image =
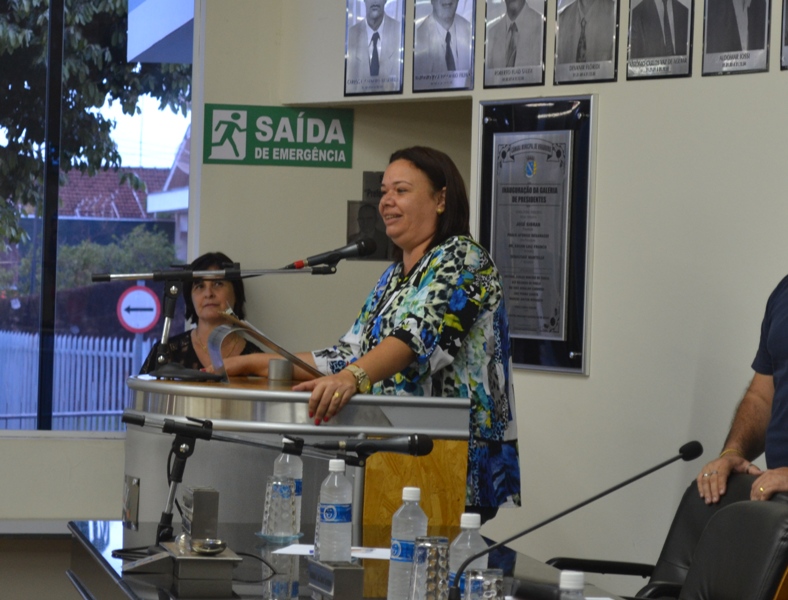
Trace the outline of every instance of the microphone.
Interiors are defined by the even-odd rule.
[[[372,255],[377,249],[377,245],[373,239],[369,238],[363,238],[358,241],[341,248],[315,255],[302,260],[291,263],[282,269],[301,269],[305,267],[327,264],[329,265],[334,264],[343,259]]]
[[[355,439],[314,443],[313,447],[324,450],[338,450],[355,452],[360,455],[370,455],[377,452],[386,452],[404,454],[415,456],[424,456],[430,454],[433,448],[433,440],[425,434],[413,434],[409,436],[386,438],[388,439]]]
[[[690,461],[695,459],[701,456],[703,452],[703,448],[701,443],[697,441],[692,441],[687,443],[680,447],[679,452],[682,460],[686,461]]]
[[[448,600],[460,600],[459,581],[467,566],[474,560],[489,553],[498,548],[540,528],[576,510],[656,471],[678,460],[690,461],[700,457],[704,449],[699,441],[691,441],[680,447],[679,454],[602,492],[534,525],[503,540],[489,546],[484,550],[469,557],[458,568],[453,584],[449,590]]]

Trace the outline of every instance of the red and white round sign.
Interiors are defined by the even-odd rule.
[[[144,286],[133,286],[128,289],[120,296],[117,306],[117,315],[122,327],[133,333],[145,333],[154,327],[159,318],[161,311],[161,304],[156,294],[150,289]]]

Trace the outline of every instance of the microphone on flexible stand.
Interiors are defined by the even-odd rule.
[[[221,441],[260,448],[271,449],[283,453],[301,456],[303,452],[305,443],[303,439],[292,435],[283,435],[283,440],[280,444],[224,435],[215,431],[211,421],[198,419],[186,416],[187,423],[168,418],[161,418],[151,415],[140,414],[129,409],[125,409],[120,419],[124,424],[156,429],[164,433],[173,433],[177,435],[189,435],[197,439]],[[320,453],[313,451],[307,456],[328,460],[332,457],[326,453]]]
[[[578,509],[670,464],[679,460],[690,461],[695,459],[702,455],[704,449],[699,441],[691,441],[680,447],[679,454],[647,470],[624,481],[600,493],[530,527],[510,537],[489,546],[485,550],[472,555],[463,562],[458,569],[453,584],[449,590],[448,600],[460,600],[459,581],[467,566],[476,559],[489,553],[496,549],[544,526]]]
[[[307,267],[312,267],[318,265],[334,265],[342,259],[366,256],[373,254],[377,249],[377,244],[372,238],[362,238],[356,242],[331,251],[325,252],[291,263],[283,268],[284,270],[293,269],[301,269]]]
[[[353,439],[336,441],[320,442],[312,444],[313,447],[324,450],[331,450],[348,451],[368,455],[378,452],[387,452],[420,456],[428,455],[433,450],[433,441],[427,434],[411,434],[413,435],[380,439]]]
[[[187,265],[174,266],[171,270],[147,272],[114,274],[108,273],[92,273],[91,282],[106,282],[118,280],[141,280],[190,282],[196,279],[213,279],[236,280],[244,278],[244,271],[240,271],[240,263],[228,263],[218,270],[193,270]]]
[[[433,441],[427,434],[413,434],[409,436],[381,439],[361,439],[357,438],[346,440],[312,443],[313,448],[324,450],[333,450],[338,452],[337,456],[345,460],[346,464],[360,467],[364,467],[369,456],[378,452],[386,452],[419,456],[429,455],[433,448]],[[356,456],[348,455],[347,452],[354,452]]]

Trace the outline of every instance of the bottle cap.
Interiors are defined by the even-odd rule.
[[[341,459],[331,459],[329,462],[329,472],[345,472],[345,461]]]
[[[404,487],[402,493],[402,501],[420,501],[420,488],[416,487]]]
[[[476,513],[464,513],[461,515],[460,526],[461,528],[466,529],[472,528],[473,529],[479,529],[481,526],[481,518],[480,514]]]
[[[584,587],[584,573],[582,572],[565,570],[560,572],[559,587],[560,589],[575,590],[582,590]]]

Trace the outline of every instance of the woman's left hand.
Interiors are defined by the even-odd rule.
[[[328,421],[342,409],[356,392],[356,380],[351,372],[343,370],[338,373],[329,375],[300,383],[292,388],[295,391],[312,391],[308,406],[310,419],[314,417],[315,426]]]

